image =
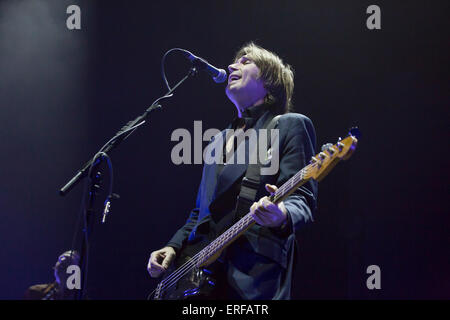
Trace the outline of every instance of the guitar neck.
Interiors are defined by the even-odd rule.
[[[224,249],[240,236],[255,223],[251,213],[247,213],[247,214],[202,250],[197,254],[197,266],[201,266],[209,263],[215,260],[222,251]],[[285,183],[273,194],[270,197],[271,202],[278,203],[282,201],[292,193],[300,186],[309,180],[309,179],[304,178],[310,164],[300,171]]]

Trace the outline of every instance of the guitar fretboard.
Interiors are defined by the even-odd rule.
[[[226,231],[208,245],[197,254],[195,263],[197,267],[201,266],[217,253],[233,242],[238,236],[252,226],[255,222],[250,213],[248,213]],[[288,196],[309,179],[305,179],[307,171],[315,164],[310,164],[298,172],[285,183],[272,195],[270,197],[271,202],[278,203]]]

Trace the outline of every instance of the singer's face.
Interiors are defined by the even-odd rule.
[[[237,106],[241,108],[246,108],[251,106],[265,97],[267,92],[264,86],[263,80],[260,77],[260,70],[250,58],[244,55],[234,63],[228,66],[229,71],[228,84],[226,88],[226,93],[229,99]]]

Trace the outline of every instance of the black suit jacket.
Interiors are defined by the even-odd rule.
[[[283,233],[279,230],[265,227],[255,224],[242,236],[228,248],[226,263],[227,281],[242,299],[290,299],[291,293],[293,265],[295,257],[295,234],[305,223],[312,221],[317,199],[317,182],[310,180],[298,189],[284,201],[288,214],[288,227]],[[315,131],[311,120],[305,116],[297,113],[287,113],[280,117],[275,128],[279,130],[279,169],[276,174],[261,176],[256,201],[268,194],[265,188],[265,183],[274,184],[280,186],[304,167],[315,153]],[[201,183],[197,195],[196,208],[192,210],[185,224],[174,235],[167,245],[179,250],[186,241],[193,241],[196,235],[196,231],[200,226],[215,224],[211,217],[210,206],[239,179],[245,174],[248,164],[227,164],[218,175],[217,164],[213,163],[204,165]],[[266,111],[256,122],[254,129],[259,130],[271,115],[270,111]],[[225,136],[225,129],[211,141],[207,148],[220,149],[215,143],[223,143],[224,139],[217,139]],[[242,144],[237,148],[245,148],[248,156],[248,141]]]

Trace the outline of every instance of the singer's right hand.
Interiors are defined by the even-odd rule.
[[[156,278],[166,271],[175,257],[176,255],[174,248],[168,246],[156,251],[152,252],[150,256],[148,264],[147,269],[151,277]]]

